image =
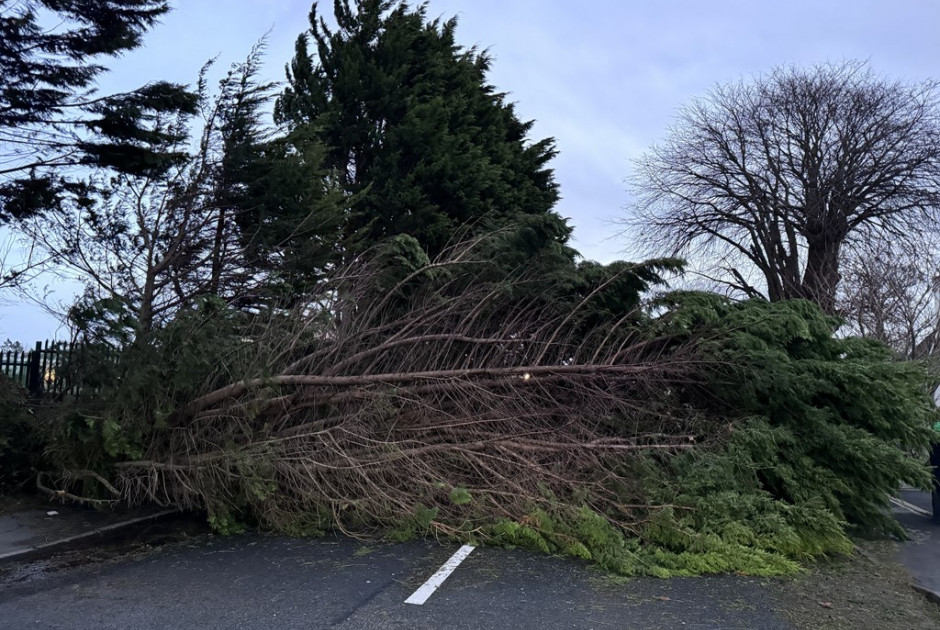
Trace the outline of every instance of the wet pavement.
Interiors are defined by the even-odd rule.
[[[0,588],[0,628],[152,628],[185,627],[214,628],[382,628],[419,629],[536,628],[543,630],[570,628],[665,628],[782,630],[789,627],[775,613],[771,593],[761,579],[733,576],[665,580],[653,579],[614,580],[580,562],[519,550],[477,548],[422,606],[404,603],[459,547],[430,541],[374,546],[346,538],[303,539],[250,535],[232,538],[208,537],[166,547],[144,555],[52,573],[38,580],[27,577]]]
[[[895,507],[894,512],[897,519],[906,529],[911,539],[901,546],[898,558],[908,569],[917,584],[936,594],[938,600],[940,600],[940,523],[932,521],[932,510],[930,494],[916,490],[902,490],[899,494],[899,498],[910,507]]]
[[[99,544],[110,541],[131,528],[145,526],[152,521],[172,515],[177,511],[158,508],[144,508],[128,511],[97,510],[89,507],[30,499],[6,500],[0,507],[0,562],[25,556],[34,557],[57,550]]]

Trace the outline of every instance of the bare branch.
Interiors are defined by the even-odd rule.
[[[709,257],[733,251],[760,271],[768,299],[808,298],[833,313],[843,246],[864,226],[873,236],[890,231],[935,230],[940,194],[940,124],[935,83],[907,85],[878,78],[863,64],[850,62],[806,69],[782,68],[750,82],[723,86],[682,110],[668,138],[640,161],[632,183],[639,201],[629,220],[655,249],[701,258],[707,267]],[[743,288],[747,269],[731,268],[732,281]]]

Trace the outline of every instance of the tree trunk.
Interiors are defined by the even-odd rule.
[[[218,214],[211,258],[211,271],[209,289],[209,293],[213,295],[220,295],[221,291],[222,268],[225,243],[225,226],[226,214],[224,209],[220,208]]]
[[[137,330],[135,336],[136,339],[142,338],[152,330],[154,314],[154,303],[155,287],[156,281],[152,270],[148,270],[141,297],[140,305],[137,312]]]
[[[836,310],[835,302],[836,292],[840,278],[839,267],[839,257],[842,239],[828,234],[824,234],[816,238],[808,239],[807,261],[801,289],[801,296],[815,302],[828,314],[835,314]]]

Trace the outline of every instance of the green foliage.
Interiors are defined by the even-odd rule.
[[[591,261],[582,261],[577,265],[564,283],[554,288],[553,297],[571,304],[568,308],[578,307],[582,333],[585,337],[592,334],[601,336],[614,327],[629,326],[641,330],[646,325],[647,315],[642,306],[642,297],[653,288],[666,285],[668,275],[680,273],[684,267],[684,262],[677,259],[652,259],[638,263],[615,261],[606,265]]]
[[[430,279],[431,275],[425,269],[430,263],[428,256],[416,238],[407,234],[393,236],[376,246],[373,257],[376,275],[373,287],[377,297],[392,294],[391,297],[399,301],[408,296],[418,281]],[[403,284],[409,280],[415,281],[408,284]]]
[[[837,521],[844,521],[863,531],[904,534],[883,507],[902,482],[929,488],[929,473],[922,463],[905,456],[905,449],[925,449],[931,439],[930,427],[937,413],[927,393],[925,374],[921,365],[895,360],[887,348],[874,341],[834,336],[839,321],[825,315],[812,303],[800,300],[771,303],[758,300],[735,303],[713,294],[678,294],[667,299],[671,310],[660,319],[662,330],[700,339],[702,355],[712,362],[703,388],[690,388],[685,401],[724,416],[751,418],[736,425],[728,448],[734,452],[741,470],[773,498],[798,510],[806,507],[828,509]],[[818,532],[831,540],[833,524],[817,522]],[[804,511],[798,518],[810,518]]]
[[[288,73],[288,86],[277,101],[274,115],[293,131],[307,130],[309,138],[328,148],[322,165],[333,174],[352,203],[344,222],[342,245],[350,258],[390,236],[409,233],[433,259],[461,234],[490,232],[511,225],[521,225],[519,237],[530,247],[563,246],[571,233],[563,218],[551,211],[559,196],[548,163],[556,153],[551,139],[528,141],[532,123],[518,120],[513,106],[485,80],[491,60],[483,53],[462,48],[455,42],[456,20],[428,20],[426,6],[376,0],[334,3],[337,30],[331,31],[319,16],[317,2],[311,9],[309,34],[300,35]]]
[[[79,410],[65,406],[59,409],[60,416],[51,426],[49,457],[55,470],[72,469],[95,470],[106,475],[113,471],[112,464],[116,461],[139,458],[143,452],[143,436],[139,427],[124,427],[118,419],[108,416],[92,415],[88,410]],[[79,495],[92,498],[113,498],[105,494],[105,490],[94,478],[82,478]]]
[[[166,147],[176,136],[160,131],[155,123],[158,117],[196,111],[196,98],[182,86],[165,82],[153,82],[127,93],[90,97],[97,77],[107,69],[99,61],[140,47],[143,35],[170,9],[169,3],[158,0],[117,0],[106,2],[52,2],[37,0],[0,0],[0,127],[0,136],[14,135],[16,149],[0,155],[6,165],[7,179],[0,179],[0,222],[55,208],[61,197],[72,193],[73,183],[61,175],[62,166],[92,165],[140,175],[155,175],[178,163],[182,156]],[[51,29],[42,23],[48,19],[57,25]]]
[[[225,162],[230,193],[230,201],[237,210],[234,216],[247,264],[254,272],[265,275],[263,291],[281,303],[310,292],[339,259],[342,237],[341,228],[349,201],[338,188],[330,184],[329,174],[323,164],[325,150],[305,127],[284,136],[265,140],[238,137],[239,145],[233,139],[227,147]]]
[[[471,493],[466,488],[456,487],[450,491],[449,496],[450,500],[453,504],[458,506],[467,504],[471,502],[473,498]]]
[[[546,553],[570,556],[590,561],[605,570],[624,576],[651,576],[660,578],[734,572],[763,576],[793,574],[801,569],[794,559],[773,549],[765,549],[751,541],[698,532],[680,531],[674,522],[672,510],[665,509],[652,513],[651,522],[642,537],[632,536],[616,526],[604,515],[583,506],[577,509],[559,506],[551,511],[535,510],[519,522],[503,519],[483,530],[489,543],[534,549]]]
[[[416,503],[413,514],[408,518],[403,520],[396,526],[389,529],[386,535],[387,539],[394,542],[406,542],[430,534],[432,525],[438,515],[438,508],[434,507],[429,507],[421,503]]]
[[[137,327],[137,321],[126,302],[114,296],[98,298],[92,293],[86,293],[69,309],[68,319],[79,337],[89,341],[94,345],[104,348],[114,348],[129,344]]]
[[[59,423],[61,448],[57,450],[63,466],[95,470],[116,460],[140,458],[146,446],[164,426],[169,415],[190,400],[210,389],[225,384],[233,370],[250,373],[254,354],[249,341],[242,337],[248,317],[245,313],[233,309],[217,298],[207,297],[197,301],[193,308],[184,309],[165,326],[118,346],[117,342],[127,339],[124,324],[114,326],[112,322],[124,322],[120,316],[95,319],[96,309],[89,310],[92,316],[84,329],[87,347],[81,368],[82,387],[97,394],[77,400]]]
[[[345,211],[351,201],[331,181],[330,172],[324,164],[325,149],[309,128],[301,127],[275,135],[264,121],[275,84],[262,81],[259,76],[265,44],[262,40],[243,63],[234,65],[220,87],[218,101],[219,133],[222,149],[216,175],[215,204],[227,209],[226,221],[237,226],[238,242],[246,267],[265,280],[256,291],[269,300],[273,297],[282,304],[310,291],[337,260]]]
[[[224,513],[219,515],[210,514],[208,518],[208,522],[211,528],[218,533],[224,536],[244,534],[247,530],[246,523],[230,513]]]
[[[813,495],[796,502],[785,501],[769,492],[762,483],[763,467],[775,465],[781,432],[760,418],[741,421],[726,444],[721,447],[690,452],[672,459],[660,484],[650,484],[651,496],[660,502],[675,506],[657,512],[644,533],[645,539],[678,554],[718,551],[722,549],[735,556],[752,552],[775,564],[805,560],[825,554],[842,554],[851,552],[852,545],[845,532],[845,523],[819,496]]]

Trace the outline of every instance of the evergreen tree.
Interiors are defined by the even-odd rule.
[[[455,40],[456,20],[427,20],[427,7],[386,0],[338,0],[333,4],[337,28],[333,31],[318,14],[315,2],[310,14],[310,31],[300,36],[287,74],[288,84],[275,105],[276,120],[294,130],[308,129],[311,137],[328,147],[324,161],[351,202],[343,227],[344,248],[351,256],[390,236],[409,233],[433,258],[458,236],[513,226],[521,226],[519,261],[548,247],[570,262],[574,252],[564,246],[571,232],[564,219],[551,210],[558,199],[558,189],[547,163],[556,155],[552,138],[529,142],[532,123],[519,120],[513,106],[485,79],[491,62],[487,54],[459,46]],[[316,52],[308,50],[311,38]]]
[[[255,279],[255,288],[240,301],[247,304],[272,297],[282,300],[305,293],[320,280],[336,258],[345,199],[323,166],[324,148],[305,128],[279,134],[263,121],[272,97],[274,84],[260,80],[258,76],[265,46],[263,41],[254,49],[245,63],[235,65],[221,86],[218,104],[220,154],[213,178],[213,204],[218,210],[218,240],[223,239],[226,231],[236,231],[237,240],[229,246],[239,249],[243,266]],[[221,269],[225,263],[220,256],[213,258],[213,267]],[[214,250],[222,255],[224,248]]]
[[[341,191],[332,181],[322,166],[324,151],[323,146],[302,131],[267,139],[261,143],[228,148],[224,168],[237,166],[237,170],[225,172],[226,176],[235,177],[234,218],[247,268],[263,281],[257,299],[275,298],[280,301],[293,299],[310,291],[332,267],[340,256],[341,229],[346,201]]]
[[[0,207],[0,220],[27,215],[55,205],[60,194],[77,188],[60,174],[63,167],[82,165],[106,167],[131,175],[150,175],[161,172],[184,156],[166,146],[174,142],[154,124],[160,117],[195,111],[196,97],[179,85],[158,81],[128,93],[104,96],[95,94],[95,80],[106,68],[97,61],[140,47],[143,35],[170,7],[165,0],[0,0]],[[46,28],[51,20],[56,28]]]

